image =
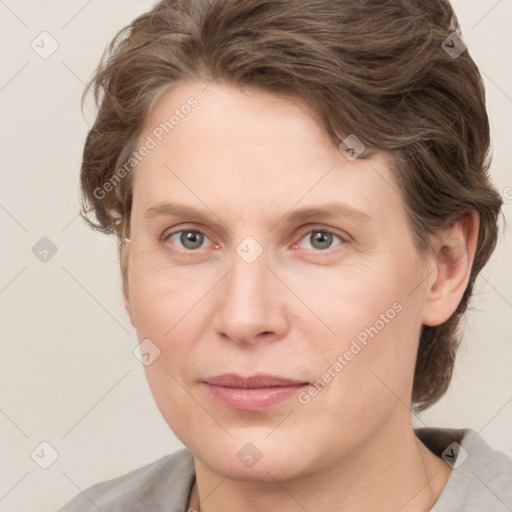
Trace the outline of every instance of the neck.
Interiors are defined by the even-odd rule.
[[[450,474],[450,468],[444,461],[433,454],[416,438],[412,425],[409,420],[408,427],[400,430],[394,425],[380,432],[358,453],[340,461],[336,466],[323,467],[312,473],[292,479],[271,482],[251,481],[235,481],[214,472],[195,457],[196,478],[187,510],[191,512],[221,512],[229,509],[241,512],[296,512],[297,507],[307,510],[329,510],[337,512],[345,512],[357,510],[370,510],[412,512],[423,512],[431,509],[441,493]]]

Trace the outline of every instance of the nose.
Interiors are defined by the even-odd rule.
[[[222,337],[243,345],[250,345],[260,341],[272,342],[283,338],[289,329],[289,320],[286,314],[285,299],[279,282],[274,273],[268,268],[265,257],[261,257],[249,264],[235,254],[232,268],[223,281],[222,285],[218,291],[218,307],[214,321],[215,331]]]

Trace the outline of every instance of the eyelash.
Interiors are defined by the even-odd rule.
[[[301,242],[309,235],[309,236],[313,233],[317,232],[330,235],[334,238],[338,238],[340,242],[338,244],[323,250],[319,249],[304,249],[309,252],[316,254],[327,254],[337,247],[348,242],[349,236],[347,235],[342,235],[330,229],[324,228],[310,228],[309,230],[302,233],[297,241],[292,243],[292,247],[296,247]],[[201,230],[193,228],[183,228],[164,234],[161,241],[166,242],[171,239],[172,236],[187,232],[199,233],[209,240],[209,237]],[[189,249],[178,247],[178,250],[184,253],[190,254],[201,251],[203,247],[196,249]]]

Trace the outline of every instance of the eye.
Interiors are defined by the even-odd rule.
[[[328,230],[321,230],[317,229],[309,232],[304,236],[301,239],[298,245],[303,248],[307,249],[311,249],[321,251],[331,248],[336,240],[340,243],[344,243],[341,237]]]
[[[205,235],[199,231],[195,230],[181,230],[169,234],[164,237],[164,240],[170,240],[172,244],[184,249],[189,250],[194,250],[202,248],[204,243],[210,239]]]

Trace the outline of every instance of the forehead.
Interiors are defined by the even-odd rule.
[[[279,96],[251,87],[241,87],[233,84],[213,82],[209,84],[194,82],[181,82],[160,93],[153,104],[149,118],[143,131],[144,134],[152,133],[158,140],[163,139],[178,143],[186,138],[188,144],[196,140],[202,145],[220,150],[228,148],[230,152],[238,150],[248,153],[252,145],[255,151],[260,143],[267,147],[280,148],[284,151],[289,151],[293,146],[300,147],[305,136],[310,142],[309,147],[317,149],[320,145],[326,147],[332,145],[321,128],[312,118],[306,104],[296,98]]]
[[[349,200],[356,207],[391,208],[393,203],[401,203],[396,187],[391,187],[390,158],[381,151],[353,161],[347,159],[313,118],[307,106],[297,100],[278,96],[252,88],[240,88],[231,84],[186,82],[173,86],[157,99],[139,139],[139,147],[151,138],[152,149],[137,166],[135,174],[134,193],[146,204],[166,201],[169,195],[184,193],[189,197],[193,186],[198,196],[211,198],[213,193],[222,201],[233,202],[235,197],[242,200],[237,206],[247,207],[253,202],[265,199],[269,206],[278,205],[288,209],[299,200],[306,207],[309,201],[330,202],[336,199]]]

